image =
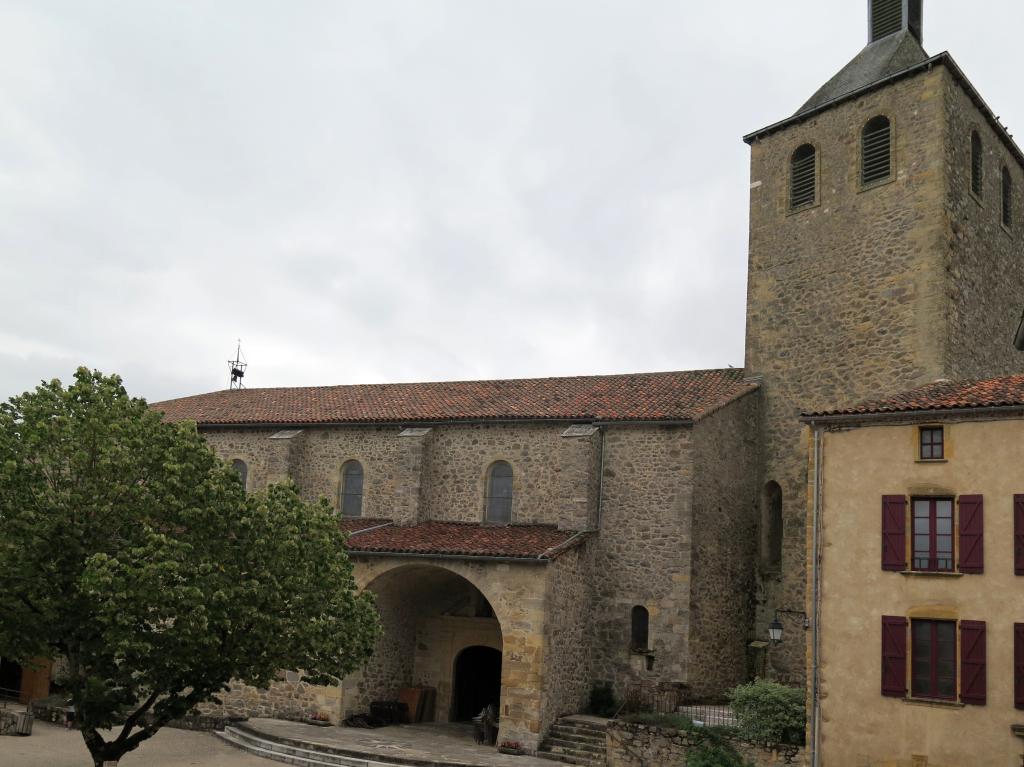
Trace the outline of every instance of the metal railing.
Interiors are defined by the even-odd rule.
[[[726,705],[703,704],[693,703],[688,688],[684,685],[632,683],[627,685],[619,715],[647,713],[666,715],[678,714],[704,726],[715,726],[734,727],[738,724],[735,714],[730,706]]]

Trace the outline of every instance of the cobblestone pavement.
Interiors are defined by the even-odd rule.
[[[245,753],[217,740],[212,734],[170,729],[164,729],[121,760],[120,767],[273,767],[279,763]],[[0,767],[91,767],[92,762],[80,733],[57,725],[35,721],[32,736],[24,737],[10,736],[0,737]]]
[[[269,735],[323,745],[329,747],[378,755],[382,757],[393,756],[459,764],[484,765],[496,767],[552,767],[553,762],[531,757],[500,754],[492,747],[474,744],[471,726],[458,724],[425,724],[394,726],[375,729],[367,729],[340,727],[319,727],[299,723],[268,719],[250,719],[247,724],[253,729]]]

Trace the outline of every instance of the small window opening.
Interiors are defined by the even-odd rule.
[[[766,572],[780,572],[782,563],[783,535],[784,531],[783,518],[783,501],[781,488],[776,482],[772,481],[766,484],[762,492],[762,566]]]
[[[792,156],[791,171],[790,208],[795,210],[812,205],[816,202],[817,196],[816,191],[817,171],[816,148],[808,143],[797,149]]]
[[[247,491],[247,464],[243,461],[239,459],[235,459],[232,463],[232,467],[237,473],[240,479],[243,489]]]
[[[363,468],[358,461],[353,460],[345,463],[342,469],[341,494],[341,512],[343,517],[360,517],[362,513],[364,475]]]
[[[487,496],[485,502],[485,518],[488,523],[503,524],[510,524],[512,517],[513,487],[513,474],[512,467],[507,462],[499,461],[492,465],[488,473],[487,484]]]
[[[979,134],[974,130],[971,140],[971,188],[973,193],[978,196],[982,196],[983,188],[983,175],[984,171],[983,156],[983,145]]]
[[[920,430],[920,458],[923,460],[940,460],[944,458],[944,429],[941,427],[922,427]]]
[[[891,123],[887,117],[880,116],[874,118],[867,123],[862,132],[862,184],[866,185],[889,179],[891,175]]]
[[[645,607],[637,605],[632,608],[631,617],[631,649],[635,652],[647,652],[649,648],[649,612]]]
[[[1004,166],[1002,172],[1002,222],[1005,227],[1011,228],[1013,221],[1013,190],[1012,177],[1009,169]]]

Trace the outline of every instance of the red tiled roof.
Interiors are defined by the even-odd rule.
[[[347,548],[353,553],[381,553],[512,558],[527,560],[551,560],[580,544],[589,534],[544,525],[489,526],[480,524],[430,521],[408,526],[396,526],[381,520],[354,519],[341,521],[342,526],[350,535]]]
[[[849,408],[822,412],[805,414],[805,418],[866,415],[999,407],[1024,407],[1024,374],[979,380],[953,381],[938,381],[889,397],[865,402]]]
[[[169,421],[191,420],[206,425],[272,424],[277,425],[366,423],[403,423],[529,419],[534,420],[695,421],[758,387],[745,379],[743,369],[715,370],[605,376],[510,380],[262,389],[227,390],[155,403],[151,407],[163,411]]]

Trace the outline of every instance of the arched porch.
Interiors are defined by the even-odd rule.
[[[356,561],[356,576],[360,586],[375,594],[383,632],[372,657],[362,671],[347,678],[343,686],[343,707],[345,715],[367,710],[374,700],[394,700],[403,687],[432,687],[437,690],[436,707],[427,714],[429,721],[444,722],[464,720],[480,712],[469,709],[495,703],[500,717],[500,739],[513,739],[535,747],[540,730],[545,568],[492,563],[374,557],[368,561]]]

